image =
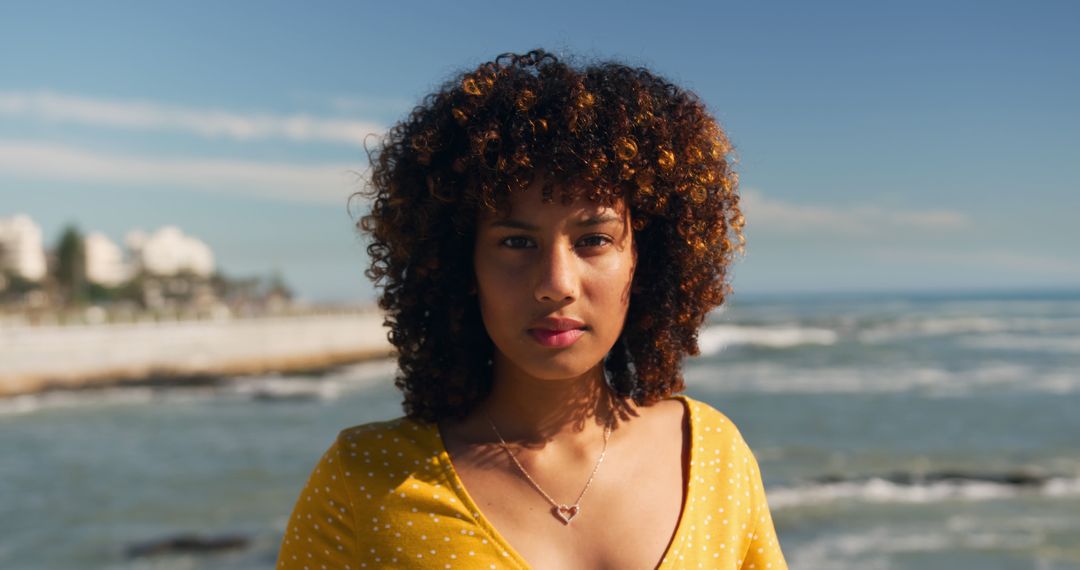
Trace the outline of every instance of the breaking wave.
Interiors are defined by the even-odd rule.
[[[59,390],[0,399],[0,417],[32,413],[47,410],[159,403],[183,404],[223,398],[231,398],[255,401],[335,400],[347,394],[367,389],[381,383],[389,383],[396,366],[393,360],[376,360],[342,367],[320,376],[292,375],[267,375],[244,377],[224,377],[194,386],[170,385],[167,380],[153,385],[112,386],[79,390]]]
[[[943,367],[927,366],[900,368],[873,367],[857,364],[849,366],[827,366],[813,368],[763,360],[751,362],[707,362],[690,360],[683,374],[688,386],[711,392],[828,393],[888,393],[917,392],[928,397],[952,397],[969,395],[990,387],[1024,392],[1066,394],[1080,391],[1080,373],[1066,366],[1046,369],[1020,363],[1004,361],[990,361],[977,367],[955,370]]]
[[[731,346],[747,345],[770,348],[788,348],[803,345],[831,345],[837,342],[838,334],[834,331],[822,328],[810,328],[794,326],[766,327],[726,325],[713,325],[703,329],[699,335],[699,347],[703,355],[715,354]]]
[[[1024,494],[1033,494],[1051,497],[1080,497],[1080,477],[1048,476],[1020,473],[990,474],[968,473],[942,473],[922,475],[898,474],[858,478],[831,478],[794,486],[770,488],[768,494],[770,508],[779,509],[826,504],[842,501],[854,501],[878,503],[930,503],[948,501],[982,501],[1015,497]]]

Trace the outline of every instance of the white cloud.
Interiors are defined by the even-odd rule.
[[[372,122],[317,118],[307,115],[238,114],[222,110],[188,108],[141,101],[115,101],[60,94],[46,91],[34,92],[0,91],[0,115],[29,118],[50,122],[79,124],[126,129],[183,132],[209,138],[229,138],[237,140],[283,139],[301,142],[326,142],[362,146],[365,139],[371,135],[380,136],[386,128]]]
[[[250,161],[173,158],[151,158],[103,153],[67,146],[0,139],[0,175],[38,179],[83,182],[89,181],[153,187],[166,186],[188,188],[214,192],[238,193],[299,201],[344,204],[350,194],[361,187],[355,173],[360,165],[353,164],[295,165]]]
[[[946,210],[893,210],[871,205],[858,205],[839,208],[796,204],[769,198],[754,190],[746,190],[741,193],[741,204],[747,219],[747,226],[751,232],[760,228],[768,231],[792,234],[804,233],[818,235],[871,236],[903,230],[926,231],[952,231],[968,229],[972,225],[969,218],[965,213]]]
[[[995,270],[1042,275],[1056,275],[1066,277],[1080,278],[1080,262],[1074,259],[1067,259],[1041,253],[1034,253],[1002,249],[992,249],[969,251],[910,250],[891,248],[883,248],[878,250],[880,257],[901,262],[929,262],[952,267],[991,268]]]
[[[334,109],[340,112],[387,112],[397,114],[408,112],[411,106],[410,102],[403,99],[387,98],[361,98],[337,96],[329,98],[328,102]]]

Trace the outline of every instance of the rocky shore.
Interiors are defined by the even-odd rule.
[[[0,326],[0,398],[59,389],[78,389],[126,383],[184,383],[213,377],[317,370],[364,360],[387,357],[392,354],[380,312],[373,312],[193,321],[73,326]]]

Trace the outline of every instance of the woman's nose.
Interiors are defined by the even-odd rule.
[[[560,245],[548,248],[540,257],[535,294],[536,299],[540,301],[554,301],[559,302],[576,298],[577,294],[578,283],[575,264],[576,260],[572,247]]]

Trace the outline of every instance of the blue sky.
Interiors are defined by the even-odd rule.
[[[733,3],[585,2],[512,3],[218,2],[5,2],[0,8],[0,217],[26,212],[42,225],[50,246],[66,222],[121,240],[128,230],[174,224],[211,245],[226,274],[268,274],[277,269],[308,300],[365,300],[374,295],[362,272],[367,262],[345,203],[367,163],[360,143],[367,133],[384,131],[444,79],[504,52],[542,47],[561,53],[647,66],[699,94],[724,125],[737,148],[747,222],[747,254],[733,269],[736,294],[842,291],[906,291],[1080,287],[1080,139],[1080,5],[1072,2],[822,2]]]

